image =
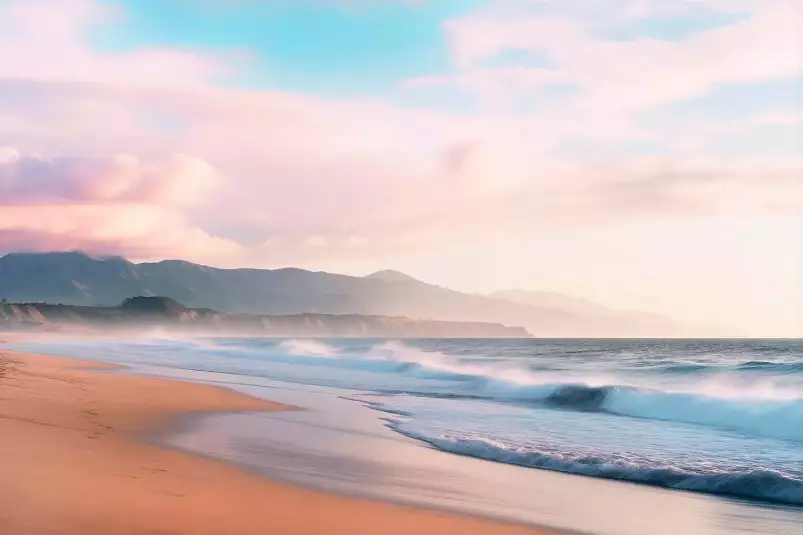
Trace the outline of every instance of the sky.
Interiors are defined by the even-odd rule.
[[[388,267],[430,282],[473,293],[512,288],[554,291],[592,299],[612,307],[660,312],[685,321],[726,326],[745,336],[803,336],[803,168],[801,140],[801,97],[803,93],[803,8],[798,0],[0,0],[0,251],[81,249],[94,254],[121,254],[136,260],[178,258],[221,267],[298,267],[360,275]]]

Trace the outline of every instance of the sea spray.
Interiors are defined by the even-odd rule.
[[[321,341],[306,339],[290,339],[279,342],[278,349],[288,355],[297,355],[321,357],[327,357],[336,358],[337,354],[337,350],[331,346]]]

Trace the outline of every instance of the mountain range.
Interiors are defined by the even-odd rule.
[[[499,323],[510,326],[522,326],[538,337],[667,337],[700,335],[699,329],[656,314],[612,310],[589,301],[547,292],[504,291],[489,295],[468,294],[426,283],[397,271],[383,271],[364,277],[357,277],[292,268],[278,269],[220,269],[178,260],[168,260],[150,263],[134,263],[122,257],[95,257],[79,252],[11,253],[0,258],[0,297],[9,301],[60,303],[66,305],[115,306],[131,296],[165,296],[176,300],[191,308],[206,308],[224,312],[273,315],[310,314],[349,314],[393,316],[450,321]]]

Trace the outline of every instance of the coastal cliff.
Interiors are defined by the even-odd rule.
[[[422,320],[391,316],[347,314],[321,314],[259,315],[221,312],[209,309],[188,308],[173,299],[161,297],[132,297],[116,307],[82,306],[44,303],[0,303],[0,329],[14,330],[27,329],[61,330],[74,328],[99,329],[130,329],[146,327],[162,327],[181,332],[201,332],[205,334],[239,334],[273,336],[389,337],[400,338],[515,338],[532,336],[522,327],[509,327],[495,323]]]

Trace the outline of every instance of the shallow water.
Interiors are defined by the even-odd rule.
[[[803,481],[803,347],[799,342],[613,341],[493,341],[269,340],[263,339],[149,340],[60,344],[26,349],[137,364],[142,373],[227,383],[255,395],[313,409],[305,412],[205,417],[172,439],[175,445],[250,466],[271,476],[340,492],[415,503],[599,533],[626,535],[638,533],[800,533],[803,521]],[[647,483],[660,488],[618,483],[610,479]],[[595,478],[564,475],[556,472],[590,475]],[[449,455],[425,445],[462,455]]]

